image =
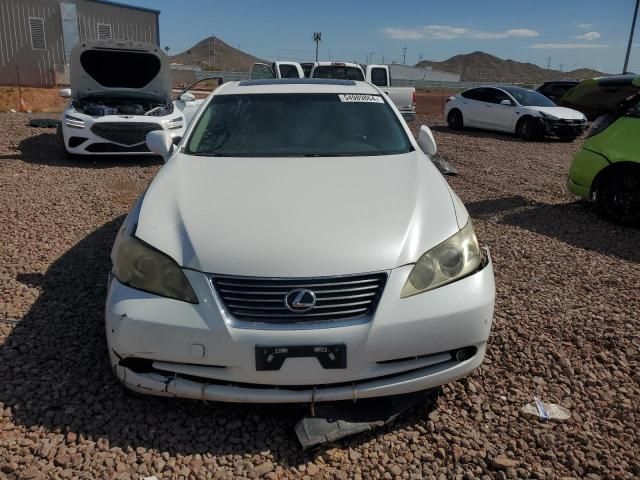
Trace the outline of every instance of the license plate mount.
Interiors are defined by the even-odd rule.
[[[346,362],[346,345],[336,345],[285,346],[278,347],[268,346],[255,346],[256,362],[256,371],[276,371],[280,369],[287,358],[292,358],[315,357],[323,368],[328,369],[345,369],[347,365]]]

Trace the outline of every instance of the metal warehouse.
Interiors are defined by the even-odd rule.
[[[430,81],[459,82],[460,80],[460,75],[456,73],[445,72],[432,69],[431,67],[423,68],[400,64],[390,64],[391,76],[394,80],[398,80],[421,81],[419,80]]]
[[[71,50],[80,41],[95,39],[113,39],[137,41],[159,45],[159,11],[102,0],[0,0],[0,85],[17,85],[19,77],[22,86],[50,87],[58,83],[64,83],[68,75],[68,61]]]

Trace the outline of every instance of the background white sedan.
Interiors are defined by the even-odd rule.
[[[573,140],[583,132],[587,123],[586,117],[580,112],[567,108],[558,106],[545,96],[535,91],[514,86],[484,86],[466,90],[448,99],[445,108],[445,114],[449,127],[453,129],[460,129],[464,127],[472,127],[514,133],[526,140],[540,139],[548,135],[556,136],[563,140]]]

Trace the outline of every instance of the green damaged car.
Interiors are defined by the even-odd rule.
[[[569,190],[575,194],[595,203],[598,209],[605,217],[618,224],[629,226],[640,225],[640,75],[628,74],[586,80],[570,91],[562,99],[562,104],[581,111],[590,119],[596,118],[587,132],[583,147],[576,155],[570,168],[568,183]]]

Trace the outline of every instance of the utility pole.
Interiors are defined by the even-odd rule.
[[[406,64],[406,52],[407,48],[405,45],[402,50],[403,50],[403,64]]]
[[[385,62],[385,57],[383,53],[382,58],[382,63],[384,66]]]
[[[551,69],[550,68],[551,61],[551,57],[547,57],[547,70]]]
[[[318,60],[318,52],[319,44],[322,40],[322,36],[321,32],[314,32],[313,36],[313,40],[316,44],[316,48],[315,59],[316,63]]]
[[[213,39],[213,68],[215,68],[216,62],[216,38],[214,34]]]
[[[208,70],[211,70],[212,61],[211,52],[211,39],[209,39],[208,46]]]
[[[563,70],[564,64],[560,63],[562,64],[559,64],[559,69],[561,73]]]
[[[373,61],[373,55],[377,52],[370,52],[367,56],[367,65],[371,64]]]
[[[636,22],[639,7],[640,3],[640,0],[636,0],[636,3],[632,23],[626,54],[625,59],[623,70],[622,74],[627,73],[628,69],[628,65],[633,39]]]

